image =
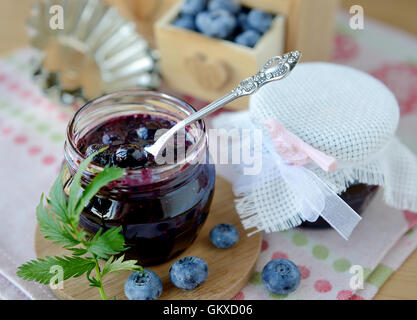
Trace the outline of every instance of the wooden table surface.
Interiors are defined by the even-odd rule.
[[[27,37],[24,23],[29,11],[30,5],[34,0],[0,0],[0,54],[2,55],[13,50],[27,45]],[[417,35],[417,20],[416,18],[417,0],[366,0],[362,1],[350,0],[343,0],[343,5],[348,8],[352,4],[359,4],[363,3],[365,10],[365,14],[367,13],[394,25],[405,29]],[[415,251],[401,267],[398,271],[394,273],[377,294],[376,299],[417,299],[417,251]]]

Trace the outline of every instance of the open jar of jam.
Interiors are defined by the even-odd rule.
[[[190,105],[178,99],[161,93],[141,91],[124,91],[104,96],[88,103],[75,114],[68,127],[65,149],[65,162],[64,169],[67,173],[63,183],[66,193],[72,182],[72,178],[82,160],[92,153],[104,147],[108,147],[105,151],[95,156],[89,167],[83,174],[81,183],[84,188],[105,165],[114,165],[126,169],[125,176],[103,188],[99,192],[86,207],[80,217],[80,226],[94,235],[100,228],[104,230],[121,226],[128,248],[127,257],[137,259],[141,265],[151,265],[164,262],[179,254],[192,244],[208,215],[214,191],[215,179],[215,166],[209,163],[206,128],[203,121],[197,121],[186,128],[185,141],[181,144],[184,156],[181,160],[176,156],[175,161],[159,164],[151,155],[146,153],[145,147],[154,141],[156,132],[160,129],[168,129],[195,111]],[[175,141],[173,147],[175,152],[180,149]]]

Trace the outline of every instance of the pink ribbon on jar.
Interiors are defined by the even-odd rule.
[[[336,159],[323,153],[309,145],[288,130],[280,123],[275,119],[268,119],[263,123],[269,128],[275,150],[281,157],[292,165],[301,166],[309,163],[313,161],[314,162],[325,171],[333,171],[337,170],[338,166]]]

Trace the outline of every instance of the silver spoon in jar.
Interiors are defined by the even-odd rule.
[[[238,86],[229,93],[189,116],[185,119],[179,122],[158,138],[152,145],[145,147],[145,150],[156,157],[164,150],[171,137],[175,136],[175,133],[190,124],[205,117],[233,101],[241,97],[251,95],[264,85],[270,82],[284,79],[292,71],[299,61],[301,57],[301,53],[298,51],[292,51],[281,56],[277,56],[270,59],[257,74],[242,81]]]

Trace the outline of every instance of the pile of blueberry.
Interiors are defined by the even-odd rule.
[[[270,27],[274,17],[272,14],[256,9],[250,9],[243,7],[238,3],[233,0],[188,0],[182,5],[180,16],[172,23],[176,26],[182,28],[200,32],[208,36],[232,41],[241,45],[253,48],[257,43],[261,37]]]
[[[284,295],[292,292],[296,290],[300,284],[301,274],[297,266],[289,260],[285,259],[275,259],[266,264],[262,272],[262,281],[267,289],[276,294]],[[183,290],[194,290],[206,281],[208,274],[208,268],[207,264],[202,258],[196,257],[185,257],[176,261],[171,267],[169,271],[170,281],[177,287]],[[147,269],[142,272],[136,272],[130,275],[125,284],[124,290],[127,298],[131,300],[153,300],[158,298],[162,292],[162,281],[155,273]],[[213,227],[210,233],[210,240],[215,247],[223,249],[229,248],[235,245],[238,240],[238,233],[237,228],[230,224],[222,223]]]
[[[136,115],[122,116],[111,119],[103,123],[89,132],[81,139],[77,142],[77,148],[87,157],[100,150],[106,146],[107,149],[93,157],[93,163],[102,166],[116,166],[121,168],[134,169],[139,169],[149,167],[154,167],[157,165],[154,157],[146,152],[145,148],[153,143],[155,139],[155,135],[159,129],[168,129],[174,126],[175,122],[155,115],[135,114]],[[186,151],[191,144],[191,141],[187,140],[185,142]],[[174,148],[178,148],[175,143]]]

